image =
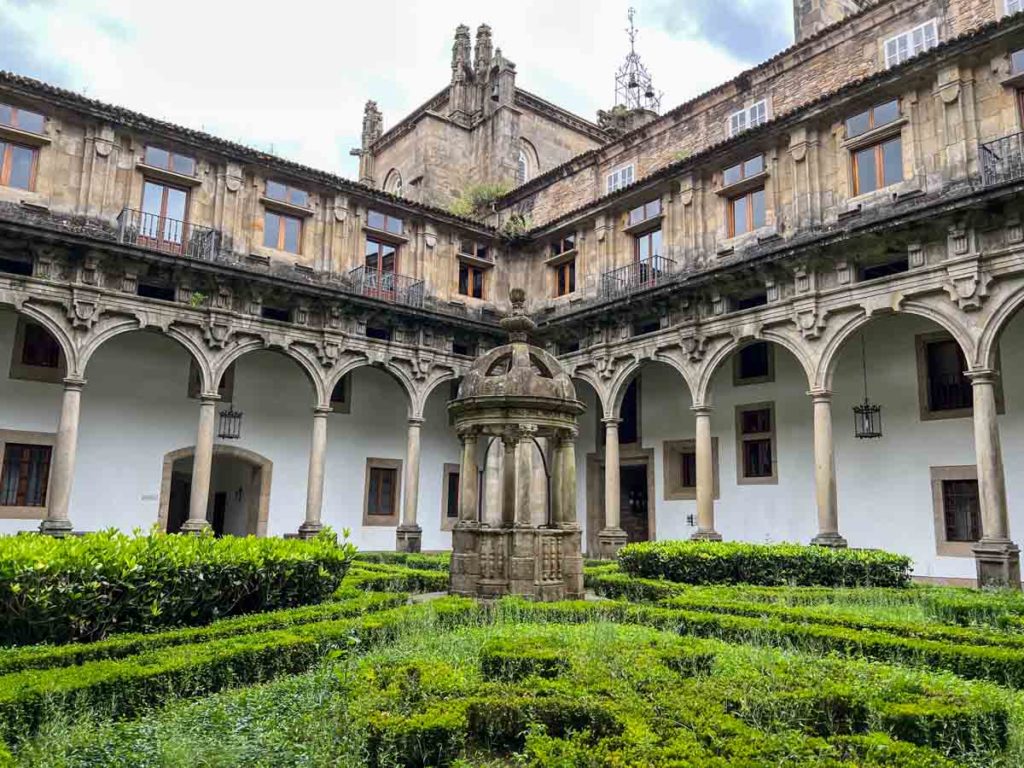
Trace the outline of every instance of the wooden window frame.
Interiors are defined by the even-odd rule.
[[[640,226],[653,220],[660,219],[663,215],[662,199],[658,197],[630,209],[627,215],[627,229],[630,228]],[[638,211],[640,212],[640,218],[634,221],[632,215]],[[654,212],[648,212],[650,208]]]
[[[152,168],[170,174],[191,179],[195,178],[198,168],[198,161],[194,156],[186,154],[155,145],[146,145],[143,150],[143,156],[142,165],[147,168]],[[162,151],[166,153],[168,157],[166,166],[159,165],[149,162],[148,154],[150,150]],[[176,157],[185,159],[191,161],[192,167],[191,173],[187,173],[175,168],[175,159]]]
[[[39,158],[39,147],[13,142],[0,137],[0,182],[0,186],[18,189],[27,192],[35,192],[38,172]],[[15,147],[32,152],[32,159],[28,187],[14,187],[10,185],[13,151]]]
[[[650,263],[654,259],[662,256],[661,252],[655,253],[652,251],[646,259],[641,259],[640,252],[640,242],[645,239],[653,237],[654,233],[662,233],[662,226],[654,226],[654,227],[633,235],[633,263],[638,264],[642,262]],[[664,238],[662,238],[662,245],[664,245]]]
[[[57,436],[52,433],[48,433],[12,430],[0,430],[0,473],[6,458],[6,444],[13,444],[46,447],[51,448],[51,455],[45,494],[45,504],[40,506],[11,506],[0,505],[0,519],[42,520],[46,518],[52,498],[52,478],[53,450]]]
[[[397,527],[400,520],[402,502],[403,478],[402,469],[403,463],[400,459],[366,458],[362,525],[372,527]],[[389,515],[369,515],[369,508],[371,477],[371,472],[375,469],[395,470],[395,496],[393,513]]]
[[[929,344],[942,341],[951,341],[958,344],[952,335],[944,331],[936,331],[927,333],[915,335],[916,368],[918,387],[919,417],[921,421],[931,421],[952,419],[973,418],[973,406],[965,408],[938,410],[934,411],[929,408],[927,348]],[[997,378],[995,386],[997,413],[1001,414],[1005,413],[1005,402],[1002,382],[1001,378]],[[997,370],[1001,365],[1001,357],[997,352]]]
[[[452,518],[448,516],[448,501],[452,477],[461,478],[461,469],[458,463],[444,463],[442,473],[441,513],[441,531],[451,531],[459,518],[458,512],[461,505],[461,483],[457,479],[456,500],[456,516]]]
[[[380,233],[392,238],[406,238],[405,230],[406,224],[405,220],[376,209],[367,209],[366,218],[366,228],[375,233]],[[375,226],[370,223],[371,217],[375,215],[383,217],[384,221],[384,227],[379,227]],[[401,225],[398,232],[392,231],[387,225],[392,221],[397,221]]]
[[[563,262],[554,266],[555,274],[555,296],[560,297],[572,295],[576,292],[576,258],[571,258]],[[562,289],[564,283],[565,290]]]
[[[735,406],[736,460],[737,485],[773,485],[778,483],[778,473],[777,424],[775,403],[770,401]],[[770,439],[770,446],[772,462],[772,470],[771,475],[762,477],[748,477],[744,474],[743,449],[745,443],[750,441],[766,439]],[[742,413],[767,409],[770,413],[771,428],[768,432],[747,434],[742,432]]]
[[[57,367],[31,365],[24,362],[24,347],[26,342],[27,326],[34,321],[20,314],[17,319],[9,371],[9,378],[19,380],[49,383],[62,383],[67,374],[66,369],[66,360],[62,349],[60,353],[59,362]]]
[[[732,238],[748,234],[766,225],[767,221],[767,198],[764,185],[737,195],[727,198],[727,217],[728,237]],[[765,196],[765,220],[760,224],[755,224],[754,219],[753,196],[760,192]],[[736,229],[736,203],[742,199],[746,201],[746,229],[741,232]]]
[[[484,300],[486,292],[485,285],[486,274],[487,270],[460,260],[459,265],[459,273],[457,283],[457,290],[459,295],[480,300]],[[462,276],[464,270],[466,274],[466,291],[462,291]],[[479,277],[479,292],[476,291],[476,278]]]
[[[973,557],[973,547],[976,542],[964,541],[949,541],[946,537],[946,525],[945,502],[943,490],[943,482],[949,480],[977,480],[977,469],[975,465],[960,465],[956,466],[930,466],[930,478],[932,489],[933,517],[937,555],[955,557]],[[979,534],[983,535],[984,518],[979,514]]]
[[[138,240],[159,250],[174,253],[184,253],[188,248],[188,243],[190,236],[189,216],[191,201],[191,192],[189,188],[172,184],[157,178],[147,178],[144,174],[142,188],[139,200],[140,230],[145,227],[146,217],[157,215],[157,237],[152,237],[139,233]],[[177,221],[167,215],[167,208],[170,189],[185,194],[185,201],[181,223],[180,242],[165,237],[166,229],[166,221]],[[160,210],[159,214],[152,214],[144,211],[146,184],[162,187]]]
[[[606,174],[606,186],[605,193],[610,194],[618,191],[634,183],[636,179],[634,163],[627,163],[616,168]],[[623,181],[623,175],[628,169],[629,173],[629,181]],[[616,181],[613,185],[613,179]]]
[[[902,136],[898,131],[896,134],[884,137],[873,143],[851,149],[852,187],[853,197],[869,194],[880,191],[905,181],[903,162],[904,158]],[[858,155],[868,149],[873,150],[875,167],[876,181],[878,185],[875,189],[863,191],[860,188]],[[885,170],[883,146],[893,141],[900,141],[900,179],[890,183],[885,183]]]
[[[682,474],[681,461],[684,454],[696,454],[696,443],[695,439],[682,439],[678,440],[664,440],[663,445],[663,496],[665,501],[676,500],[696,500],[696,486],[689,487],[682,484]],[[720,497],[719,462],[719,438],[713,435],[712,440],[713,495],[716,500]]]
[[[302,243],[304,231],[304,223],[302,217],[274,210],[264,209],[264,232],[263,247],[266,248],[296,255],[302,255]],[[297,250],[293,251],[288,250],[285,246],[286,238],[286,228],[282,222],[289,219],[295,221],[298,225]],[[268,228],[267,221],[270,216],[276,217],[282,220],[278,227],[278,236],[276,245],[268,245],[266,233]]]
[[[574,233],[570,233],[562,236],[550,244],[550,251],[551,257],[559,257],[576,251],[577,247],[576,242],[578,236]]]
[[[904,31],[886,38],[882,42],[882,53],[884,69],[889,69],[904,63],[942,44],[939,22],[937,18],[933,18]],[[932,25],[934,29],[934,44],[926,46],[917,51],[914,50],[913,34],[919,30],[923,30]],[[898,41],[902,38],[907,38],[907,57],[899,59],[899,50]],[[889,44],[896,42],[896,55],[891,62],[888,53]],[[926,43],[927,36],[923,35]]]

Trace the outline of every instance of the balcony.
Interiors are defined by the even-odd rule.
[[[1024,133],[1017,133],[989,142],[980,144],[980,158],[981,172],[983,184],[987,186],[1017,180],[1024,179]]]
[[[213,229],[133,209],[125,208],[118,217],[118,241],[123,244],[134,245],[163,253],[195,259],[210,260],[216,255],[219,245],[219,234]]]
[[[601,276],[598,291],[598,299],[611,299],[624,297],[636,292],[654,287],[667,281],[675,270],[675,261],[664,257],[655,256],[606,272]]]
[[[348,277],[357,292],[365,296],[412,307],[423,307],[424,301],[425,285],[423,281],[392,272],[375,270],[360,266],[349,272]]]

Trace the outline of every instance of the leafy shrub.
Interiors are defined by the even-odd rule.
[[[319,603],[331,596],[346,573],[355,550],[351,544],[337,545],[332,534],[324,534],[311,541],[228,537],[167,535],[160,533],[130,536],[113,530],[60,539],[37,535],[19,535],[0,538],[0,644],[11,645],[101,639],[116,631],[149,631],[172,626],[204,624],[221,617]]]
[[[391,551],[359,551],[355,557],[356,561],[362,563],[375,563],[399,566],[424,570],[436,570],[449,571],[452,554],[447,552],[434,554],[415,553]]]
[[[385,565],[369,562],[356,564],[343,584],[345,588],[350,587],[364,591],[425,593],[447,591],[449,584],[449,576],[447,571],[419,569]]]
[[[666,579],[673,582],[696,584],[730,584],[741,583],[767,585],[904,587],[910,584],[909,570],[911,561],[907,557],[877,550],[843,549],[792,544],[752,544],[735,542],[679,541],[631,543],[619,552],[619,564],[623,571],[637,577]]]
[[[553,678],[566,671],[569,666],[568,659],[560,650],[547,644],[533,644],[526,638],[513,640],[503,639],[492,640],[480,649],[480,662],[482,676],[488,680],[518,681],[531,675],[547,678]]]
[[[469,187],[462,191],[458,197],[449,205],[449,212],[455,215],[470,218],[482,218],[491,212],[490,207],[493,202],[507,193],[511,189],[505,184],[477,184]]]

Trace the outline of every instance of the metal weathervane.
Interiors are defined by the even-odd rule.
[[[654,90],[651,77],[636,51],[635,45],[638,32],[634,24],[635,8],[630,8],[628,12],[629,26],[626,31],[630,42],[630,51],[624,63],[616,73],[615,100],[615,107],[622,106],[630,110],[639,109],[647,110],[657,113],[660,109],[661,93]]]

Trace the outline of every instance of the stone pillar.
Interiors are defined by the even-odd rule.
[[[605,497],[604,501],[605,511],[605,527],[598,533],[599,557],[613,559],[620,548],[626,544],[629,539],[620,526],[620,474],[618,428],[620,419],[613,417],[602,420],[606,427],[605,440]]]
[[[515,525],[521,527],[529,527],[533,526],[534,502],[534,475],[535,465],[540,464],[540,457],[536,455],[537,448],[529,433],[524,433],[518,443],[516,455],[517,472],[515,518]]]
[[[555,524],[565,527],[578,527],[576,504],[577,499],[575,441],[573,436],[559,438],[556,463],[561,480],[558,485],[558,516]]]
[[[982,521],[982,539],[972,547],[976,561],[978,586],[1006,586],[1017,589],[1021,588],[1019,547],[1010,539],[1006,492],[996,405],[996,383],[998,372],[990,370],[978,370],[966,373],[973,385],[973,420],[980,508]]]
[[[331,408],[318,406],[313,409],[313,421],[307,481],[307,495],[305,519],[298,532],[300,538],[312,538],[322,530],[322,507],[327,441],[327,416]]]
[[[69,517],[69,507],[75,469],[81,396],[82,389],[86,383],[84,379],[69,377],[64,379],[61,409],[56,438],[53,450],[51,475],[47,508],[47,516],[40,525],[40,531],[48,535],[61,536],[71,533],[72,527]]]
[[[695,418],[695,439],[696,493],[698,529],[690,538],[698,540],[722,541],[722,536],[715,530],[714,507],[714,477],[713,444],[711,430],[711,417],[712,409],[709,405],[694,406]]]
[[[196,443],[193,460],[189,517],[181,527],[181,532],[198,533],[210,527],[207,518],[207,509],[211,477],[214,439],[216,420],[216,407],[220,395],[203,393],[200,400],[200,409]]]
[[[495,439],[487,441],[487,450],[484,461],[483,495],[480,518],[482,522],[495,527],[500,525],[502,517],[501,513],[503,473],[502,469],[503,461],[503,452],[500,440]]]
[[[549,509],[553,512],[553,504],[549,496],[551,491],[548,474],[552,474],[551,481],[555,479],[552,470],[553,459],[548,458],[549,453],[548,448],[549,441],[544,437],[538,437],[536,445],[531,439],[523,440],[520,450],[528,453],[530,457],[530,476],[528,488],[530,513],[527,519],[532,526],[543,526],[548,524]]]
[[[420,469],[420,437],[423,418],[411,417],[408,422],[407,451],[405,467],[402,522],[396,532],[396,547],[398,551],[411,552],[419,552],[421,548],[422,530],[417,522],[418,492]]]
[[[549,486],[551,516],[548,522],[551,526],[558,527],[565,518],[563,482],[565,473],[563,464],[564,458],[563,441],[559,436],[549,441],[552,447],[549,471],[551,475]]]
[[[503,464],[502,505],[502,526],[512,526],[515,521],[516,489],[516,447],[519,441],[515,436],[508,434],[501,437],[504,449]]]
[[[813,402],[814,446],[816,501],[818,521],[818,534],[812,539],[811,544],[835,547],[846,547],[848,542],[839,534],[838,523],[837,496],[832,417],[832,395],[830,391],[821,390],[810,393]]]
[[[462,457],[460,467],[460,482],[459,519],[462,524],[474,524],[478,522],[478,500],[477,437],[475,433],[470,432],[462,435]]]

